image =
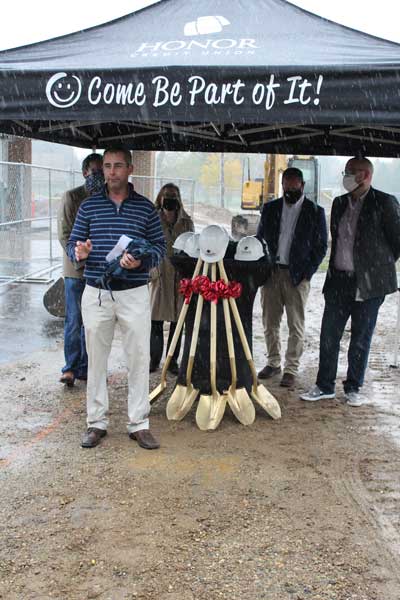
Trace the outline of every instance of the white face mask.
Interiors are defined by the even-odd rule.
[[[351,193],[352,192],[357,188],[358,188],[360,184],[356,180],[356,175],[352,174],[348,174],[350,175],[344,175],[343,178],[343,186],[345,190]]]

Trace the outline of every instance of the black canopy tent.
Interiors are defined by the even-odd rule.
[[[400,45],[349,29],[312,14],[283,0],[163,0],[146,8],[98,27],[24,47],[0,52],[0,132],[89,148],[120,142],[133,149],[354,155],[359,152],[372,156],[400,157]]]

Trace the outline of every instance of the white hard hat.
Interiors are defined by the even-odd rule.
[[[191,238],[194,234],[194,233],[190,231],[191,232],[185,232],[179,235],[176,239],[173,245],[173,249],[177,251],[184,251],[187,240]]]
[[[186,240],[184,248],[184,252],[189,256],[193,258],[199,258],[200,254],[199,240],[200,234],[196,233],[194,234],[193,234]]]
[[[218,225],[208,225],[200,234],[199,244],[200,246],[200,256],[206,263],[214,263],[223,259],[229,242],[229,237],[226,231]]]
[[[264,249],[262,244],[260,240],[253,236],[246,236],[239,241],[237,246],[235,256],[234,254],[234,259],[240,261],[255,261],[259,259],[264,256]]]

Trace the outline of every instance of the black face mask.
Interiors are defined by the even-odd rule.
[[[162,207],[166,210],[171,211],[180,209],[179,208],[179,203],[177,198],[175,197],[164,197]]]
[[[288,190],[284,192],[284,197],[286,201],[290,204],[295,204],[301,197],[303,193],[302,190],[297,189],[295,190]]]

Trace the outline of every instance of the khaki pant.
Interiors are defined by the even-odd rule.
[[[149,394],[150,327],[151,329],[149,295],[148,286],[113,292],[114,301],[109,291],[101,290],[87,285],[82,296],[82,312],[88,357],[87,402],[87,426],[107,430],[108,423],[109,400],[107,386],[107,365],[114,335],[115,326],[118,321],[122,335],[122,342],[128,370],[128,432],[132,433],[136,431],[149,428],[148,416],[150,411]]]
[[[305,328],[305,307],[310,289],[310,281],[303,280],[297,287],[292,283],[288,269],[278,269],[273,271],[271,277],[261,290],[261,302],[263,317],[264,332],[267,348],[267,364],[272,367],[281,367],[281,353],[280,326],[284,309],[286,313],[289,332],[287,349],[285,359],[284,372],[295,375],[298,371],[301,356],[303,351]]]

